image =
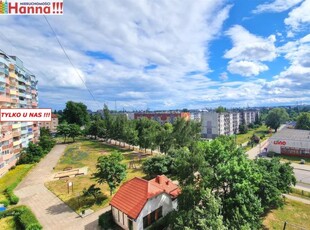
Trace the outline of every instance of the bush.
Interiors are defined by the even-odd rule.
[[[6,207],[11,203],[7,200],[0,200],[0,204],[2,204]]]
[[[19,198],[14,194],[13,189],[17,186],[12,186],[8,187],[5,191],[5,195],[6,194],[9,200],[10,204],[17,204],[19,202]]]
[[[271,158],[275,156],[275,153],[273,152],[267,152],[267,157],[271,157]]]
[[[42,229],[42,227],[35,216],[30,209],[25,206],[19,206],[12,208],[0,213],[0,219],[3,218],[10,216],[16,217],[15,218],[16,222],[20,225],[22,229],[29,230],[38,230]]]
[[[106,230],[110,229],[114,229],[114,228],[116,225],[114,221],[113,220],[112,212],[111,210],[99,216],[99,227],[100,225],[102,229]]]
[[[38,230],[42,229],[42,227],[38,221],[35,216],[30,209],[26,208],[24,208],[20,215],[16,216],[18,217],[16,218],[19,224],[24,227],[25,230]]]

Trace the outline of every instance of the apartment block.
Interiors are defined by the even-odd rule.
[[[51,134],[56,134],[57,132],[58,122],[59,124],[58,119],[58,115],[56,114],[52,114],[51,117],[51,121],[45,122],[38,122],[40,128],[48,128],[50,130]]]
[[[190,113],[188,112],[141,112],[139,113],[134,113],[134,119],[139,119],[143,117],[154,120],[162,124],[167,123],[172,123],[178,118],[183,118],[188,121],[190,120]]]
[[[37,81],[35,76],[28,70],[24,66],[22,61],[17,56],[10,56],[0,50],[0,108],[38,108],[38,102]],[[37,142],[39,139],[39,128],[37,122],[0,122],[0,176],[6,173],[8,169],[14,166],[20,155],[22,149],[28,146],[29,142]]]
[[[228,112],[218,113],[214,111],[203,111],[201,116],[202,124],[202,136],[206,138],[214,138],[221,135],[231,135],[239,133],[239,126],[242,124],[248,125],[255,122],[255,121],[259,115],[259,111],[246,111]]]

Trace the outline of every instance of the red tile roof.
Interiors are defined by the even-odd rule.
[[[149,181],[136,177],[129,181],[124,183],[117,192],[111,200],[110,205],[113,206],[123,212],[130,217],[136,220],[140,213],[147,201],[147,200],[160,194],[164,192],[168,194],[173,198],[175,198],[180,194],[180,190],[177,185],[173,184],[166,176],[162,175]]]

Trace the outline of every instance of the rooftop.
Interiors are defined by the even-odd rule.
[[[128,215],[130,218],[137,219],[141,211],[148,200],[149,199],[158,195],[162,193],[166,193],[173,198],[175,198],[180,194],[180,190],[177,185],[173,184],[171,180],[164,175],[161,175],[149,181],[136,177],[129,181],[125,182],[111,200],[110,205],[113,206]]]
[[[294,129],[284,128],[273,135],[270,139],[283,139],[296,140],[301,141],[299,140],[309,141],[310,143],[310,130],[302,130]]]

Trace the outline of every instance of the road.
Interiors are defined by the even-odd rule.
[[[309,190],[310,192],[310,171],[306,170],[302,170],[300,169],[294,168],[294,171],[297,182],[297,186],[301,189]]]

